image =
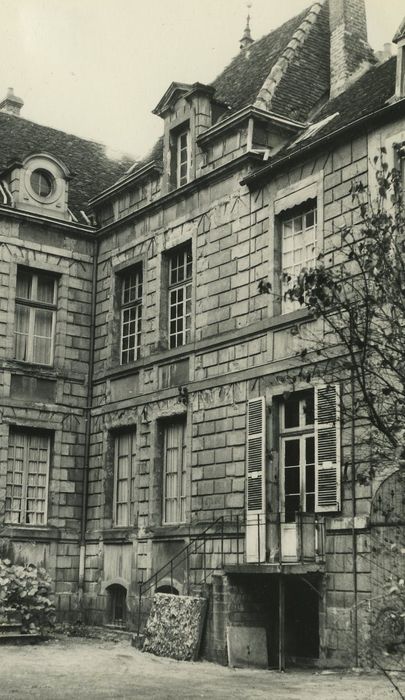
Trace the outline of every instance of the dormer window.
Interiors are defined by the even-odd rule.
[[[191,150],[190,147],[190,132],[189,128],[186,128],[177,135],[177,140],[176,145],[177,149],[177,187],[180,187],[184,185],[189,181],[190,177]]]
[[[30,155],[21,162],[17,161],[13,162],[4,175],[8,188],[17,208],[38,213],[48,216],[71,220],[72,216],[68,204],[68,184],[71,174],[66,165],[47,152]]]
[[[32,172],[30,180],[31,187],[38,196],[45,199],[51,195],[53,191],[55,183],[55,180],[51,173],[43,169],[37,169]]]

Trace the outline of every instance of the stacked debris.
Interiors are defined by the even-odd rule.
[[[196,597],[159,593],[155,593],[154,598],[146,626],[143,646],[143,650],[159,656],[169,657],[179,660],[194,660],[198,657],[206,610],[206,599]]]

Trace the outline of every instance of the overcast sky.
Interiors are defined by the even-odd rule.
[[[211,82],[238,51],[247,12],[245,0],[0,0],[0,97],[4,96],[8,86],[14,87],[15,93],[25,100],[22,117],[99,141],[139,157],[144,156],[162,131],[162,121],[150,113],[171,81]],[[370,42],[374,49],[380,49],[384,43],[391,40],[404,15],[405,0],[366,0]],[[253,38],[259,38],[311,4],[311,0],[252,0],[251,25]]]

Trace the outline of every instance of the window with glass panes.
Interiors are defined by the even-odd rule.
[[[191,245],[174,251],[170,256],[169,261],[169,342],[170,348],[178,347],[189,343],[191,339],[191,307],[192,285],[192,258]]]
[[[45,525],[47,520],[47,500],[50,457],[50,439],[49,435],[38,433],[32,433],[11,429],[9,434],[5,508],[5,518],[6,522],[30,525]]]
[[[190,157],[190,133],[188,129],[186,129],[177,136],[177,186],[179,187],[185,184],[189,181]]]
[[[135,430],[129,430],[116,435],[114,439],[114,507],[113,522],[114,526],[126,527],[134,524],[135,479],[136,469],[136,435]]]
[[[285,516],[285,522],[293,522],[297,511],[313,513],[315,509],[315,437],[314,414],[314,390],[292,393],[281,405],[280,446],[281,472],[281,510]]]
[[[177,523],[185,521],[186,492],[186,444],[185,440],[186,428],[186,420],[179,420],[169,424],[165,424],[163,431],[163,523],[168,524]]]
[[[317,234],[317,214],[316,203],[312,203],[310,207],[300,213],[291,216],[287,213],[286,217],[282,219],[281,261],[282,273],[282,311],[289,311],[299,308],[298,302],[292,302],[284,298],[285,291],[289,288],[291,280],[297,278],[302,269],[314,267],[318,253],[317,249],[318,245]]]
[[[132,268],[121,276],[121,364],[125,364],[137,360],[139,357],[141,337],[142,311],[143,278],[141,265],[134,268]]]
[[[46,273],[19,267],[17,271],[17,276],[15,306],[15,358],[22,361],[46,365],[51,365],[53,361],[53,351],[56,315],[57,291],[57,278]]]

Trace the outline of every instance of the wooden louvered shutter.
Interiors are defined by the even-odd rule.
[[[246,490],[247,494],[246,501],[246,562],[265,562],[265,535],[266,531],[265,522],[265,397],[259,397],[248,401],[247,414],[247,456],[246,479],[247,483]]]
[[[324,385],[315,388],[315,508],[316,512],[335,512],[340,510],[341,490],[340,438],[340,391],[338,385]]]

